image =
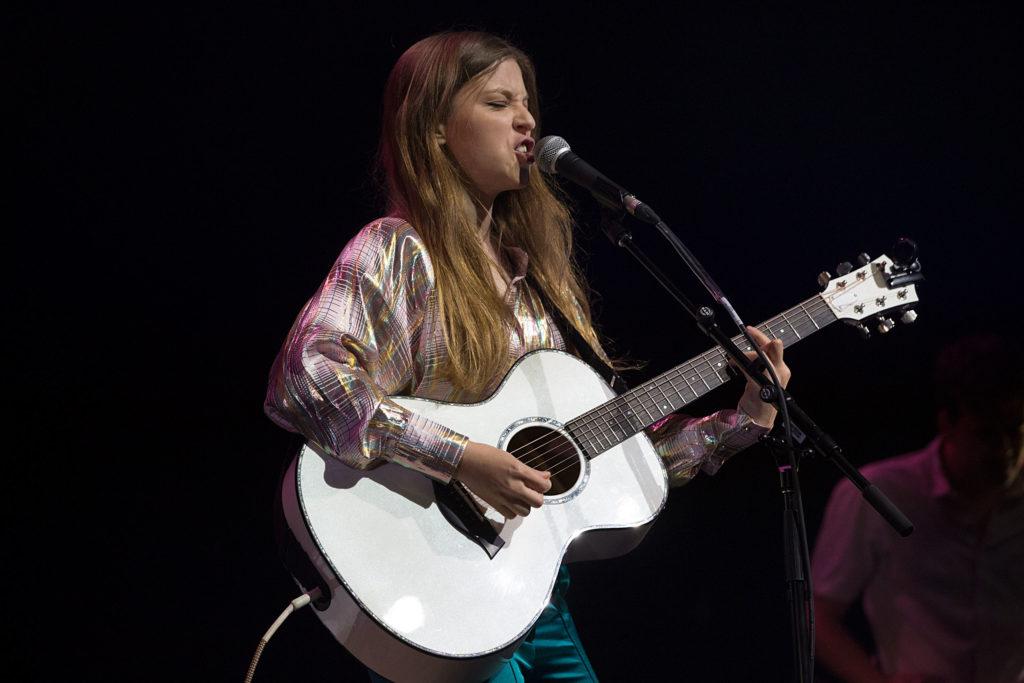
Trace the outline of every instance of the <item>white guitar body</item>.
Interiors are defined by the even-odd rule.
[[[494,673],[514,651],[548,603],[561,562],[617,556],[637,546],[665,502],[668,489],[666,472],[650,441],[641,432],[590,460],[577,450],[574,480],[560,493],[547,496],[542,507],[507,523],[492,510],[485,514],[505,544],[492,556],[444,517],[436,501],[432,481],[420,473],[390,463],[366,472],[354,470],[305,446],[285,477],[282,494],[287,524],[333,591],[330,606],[317,614],[334,636],[369,668],[394,681],[479,681]],[[539,350],[521,358],[489,400],[476,404],[445,404],[422,399],[393,397],[396,402],[477,441],[503,448],[521,431],[535,425],[553,429],[610,400],[615,394],[590,367],[567,353]]]

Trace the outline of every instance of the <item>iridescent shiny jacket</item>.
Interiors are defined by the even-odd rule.
[[[422,239],[408,223],[396,218],[383,218],[368,224],[347,244],[328,276],[298,316],[272,368],[265,406],[266,413],[278,425],[303,435],[315,448],[361,470],[390,459],[442,482],[450,481],[469,440],[464,436],[395,404],[388,395],[407,395],[451,402],[475,402],[487,397],[501,382],[499,376],[481,393],[471,393],[450,384],[440,372],[448,356],[431,261]],[[701,469],[712,474],[733,454],[754,442],[764,430],[739,410],[723,410],[702,418],[673,414],[647,429],[675,486],[687,482]],[[565,349],[564,339],[526,279],[527,257],[523,251],[508,250],[517,270],[505,296],[517,322],[509,337],[509,365],[528,352],[543,348]]]

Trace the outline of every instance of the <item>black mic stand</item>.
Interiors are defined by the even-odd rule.
[[[722,348],[737,366],[761,386],[761,399],[776,405],[783,420],[785,440],[769,436],[766,440],[777,462],[784,505],[783,520],[784,558],[793,647],[794,672],[799,683],[809,683],[813,678],[814,636],[813,604],[810,586],[810,563],[798,474],[800,455],[794,446],[794,435],[833,462],[862,493],[865,499],[904,537],[911,533],[913,525],[880,490],[863,477],[846,459],[837,443],[817,426],[782,387],[772,366],[756,343],[750,338],[738,316],[715,283],[688,249],[651,210],[652,222],[669,241],[716,301],[723,305],[759,358],[757,363],[750,360],[718,326],[712,309],[707,306],[696,307],[668,277],[634,242],[630,230],[622,225],[625,211],[603,210],[601,227],[612,243],[628,251],[669,293],[691,316],[700,330]],[[761,371],[768,371],[772,380],[767,379]]]

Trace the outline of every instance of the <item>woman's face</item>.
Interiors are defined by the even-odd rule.
[[[496,69],[483,79],[468,83],[456,94],[451,115],[441,129],[442,137],[457,162],[473,184],[477,198],[488,208],[500,192],[522,188],[527,184],[531,165],[534,159],[532,152],[534,141],[531,135],[536,124],[528,109],[528,98],[520,68],[514,60],[508,59],[501,62]]]

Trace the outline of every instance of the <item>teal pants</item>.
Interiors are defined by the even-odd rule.
[[[487,683],[531,683],[535,681],[596,682],[597,678],[583,648],[565,600],[565,594],[569,585],[569,573],[564,565],[560,568],[551,599],[526,639],[518,647],[509,661],[499,672],[489,679]],[[388,683],[385,679],[368,670],[372,683]]]

